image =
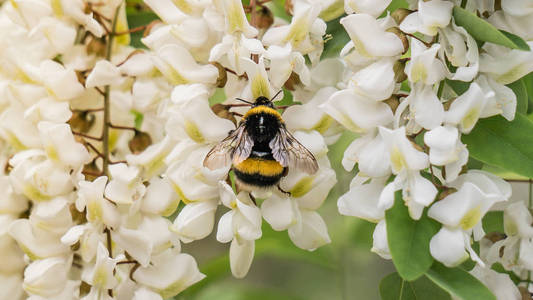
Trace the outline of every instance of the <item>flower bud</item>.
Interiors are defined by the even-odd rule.
[[[73,111],[72,116],[68,122],[70,125],[73,131],[84,133],[86,133],[90,130],[93,125],[95,121],[95,118],[93,114],[89,114],[88,112],[84,111]]]
[[[226,84],[227,80],[227,72],[225,69],[220,63],[216,62],[214,62],[210,63],[218,69],[218,74],[219,74],[216,82],[216,86],[219,88],[223,88]]]
[[[399,105],[399,100],[397,96],[393,95],[387,99],[383,101],[382,102],[388,105],[391,109],[394,114],[396,110]]]
[[[395,20],[396,24],[401,24],[405,18],[406,17],[413,12],[413,11],[403,8],[399,8],[397,9],[391,13],[391,17]]]
[[[137,154],[143,152],[146,148],[152,144],[152,141],[150,135],[146,133],[141,131],[135,130],[135,134],[133,138],[129,141],[128,145],[130,150],[133,154]]]
[[[402,53],[402,54],[406,53],[409,48],[409,42],[406,35],[397,27],[392,27],[388,29],[387,28],[386,32],[394,33],[401,41],[403,45],[404,50]]]
[[[267,29],[272,25],[274,21],[274,17],[272,13],[268,7],[264,6],[262,6],[260,10],[258,12],[256,16],[256,27],[260,29]]]
[[[106,44],[102,40],[97,38],[92,38],[87,45],[87,53],[90,54],[94,54],[97,56],[101,56],[101,57],[105,56],[106,52]]]
[[[97,174],[100,174],[100,171],[95,162],[95,160],[90,163],[85,165],[82,172],[83,173],[85,174],[85,179],[88,181],[92,181],[98,177]]]
[[[405,65],[407,61],[408,60],[403,59],[399,59],[401,60],[396,61],[393,66],[393,70],[395,75],[395,81],[398,83],[400,83],[406,80],[408,77],[404,70],[405,69]]]

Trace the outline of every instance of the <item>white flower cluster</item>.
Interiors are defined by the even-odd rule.
[[[159,122],[165,123],[165,138],[147,149],[148,154],[128,158],[129,163],[140,162],[159,174],[177,193],[185,204],[170,229],[177,234],[182,242],[187,243],[205,238],[213,231],[217,207],[222,204],[226,207],[226,212],[218,221],[216,239],[223,243],[230,243],[230,267],[234,276],[240,278],[246,275],[252,263],[256,240],[262,236],[261,226],[263,217],[276,231],[287,230],[291,240],[302,249],[313,250],[331,241],[325,223],[317,211],[336,182],[336,176],[330,165],[327,155],[327,144],[334,142],[340,134],[335,128],[333,120],[323,113],[316,113],[316,109],[335,89],[329,85],[318,91],[311,82],[324,75],[308,70],[304,56],[308,57],[312,64],[316,64],[322,52],[326,23],[318,17],[323,7],[319,4],[306,1],[292,1],[292,22],[272,18],[265,4],[255,1],[245,8],[239,0],[201,1],[182,6],[171,0],[146,0],[146,4],[156,12],[164,22],[152,28],[149,35],[142,40],[153,52],[152,61],[166,80],[176,87],[165,96],[161,91],[160,96],[165,99],[158,114]],[[292,169],[280,182],[281,189],[290,193],[290,197],[279,191],[253,192],[252,199],[247,191],[234,191],[228,178],[229,167],[211,171],[202,164],[209,150],[227,136],[236,126],[235,116],[241,116],[249,107],[237,107],[236,97],[252,102],[259,96],[271,98],[285,86],[295,92],[294,100],[304,103],[287,108],[282,116],[289,130],[293,131],[295,137],[313,153],[319,163],[319,172],[311,175]],[[216,91],[225,93],[226,101],[211,108],[208,100]],[[247,20],[246,11],[250,12],[251,22]]]
[[[328,8],[324,3],[309,1],[292,1],[290,23],[273,17],[263,2],[255,1],[245,8],[239,0],[195,1],[146,0],[145,4],[162,19],[147,26],[143,42],[150,50],[131,48],[125,1],[61,0],[15,0],[5,2],[0,11],[0,132],[2,171],[0,181],[5,193],[0,199],[0,255],[5,263],[0,266],[1,299],[162,299],[172,297],[203,278],[193,257],[180,251],[180,244],[205,238],[213,231],[217,206],[226,205],[226,213],[218,220],[217,241],[230,243],[230,267],[235,277],[244,277],[249,270],[254,254],[255,240],[260,238],[263,217],[276,231],[286,230],[294,244],[303,249],[312,250],[330,242],[325,222],[317,212],[337,179],[327,157],[327,146],[340,137],[340,127],[333,119],[317,109],[336,89],[337,78],[327,78],[329,69],[318,63],[323,49],[326,24],[318,15]],[[256,193],[254,199],[246,192],[235,193],[228,179],[228,169],[211,171],[201,165],[208,151],[235,129],[235,117],[245,112],[231,106],[236,96],[253,102],[259,96],[271,98],[284,87],[294,92],[294,100],[304,104],[287,108],[283,114],[287,127],[316,157],[320,170],[312,176],[292,169],[279,185],[292,196],[277,191]],[[209,100],[215,92],[227,95],[224,104],[211,108]],[[168,219],[179,208],[180,200],[185,204],[173,222]],[[316,68],[309,70],[306,59]]]
[[[511,194],[510,185],[495,175],[477,170],[464,171],[469,155],[467,148],[461,141],[461,135],[470,133],[479,119],[500,114],[508,120],[513,120],[517,102],[515,94],[505,85],[518,79],[532,71],[533,52],[514,50],[486,42],[481,49],[465,29],[457,25],[452,16],[452,9],[456,1],[409,1],[411,10],[401,9],[378,19],[391,1],[344,0],[347,15],[340,21],[352,40],[340,52],[346,68],[343,80],[337,85],[342,89],[335,93],[320,107],[347,129],[361,135],[344,152],[343,167],[350,172],[357,165],[357,174],[351,183],[350,190],[337,201],[340,214],[358,217],[376,223],[373,251],[385,258],[391,258],[388,246],[385,211],[393,206],[396,191],[400,191],[412,219],[419,220],[427,207],[427,216],[442,224],[440,231],[430,240],[430,252],[435,259],[450,267],[458,265],[469,257],[479,264],[473,274],[486,283],[500,282],[489,288],[508,295],[500,299],[515,299],[519,292],[507,275],[495,273],[476,253],[471,246],[472,242],[481,240],[485,235],[480,221],[495,203],[507,200]],[[521,8],[528,1],[502,1],[503,10],[485,9],[492,1],[468,1],[468,10],[492,14],[488,20],[498,27],[531,39],[531,9]],[[489,262],[500,259],[497,249],[506,249],[508,256],[507,267],[516,264],[516,248],[504,247],[501,243],[531,243],[531,236],[513,229],[513,237],[493,245]],[[444,83],[445,79],[472,83],[464,93],[458,95],[450,86]],[[521,223],[512,228],[531,228],[531,217],[520,207]],[[528,266],[526,253],[518,265],[522,270]],[[408,86],[399,84],[407,78]],[[524,254],[530,246],[523,246]]]

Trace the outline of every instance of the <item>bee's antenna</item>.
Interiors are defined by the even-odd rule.
[[[252,105],[254,104],[246,100],[239,98],[235,98],[235,99],[251,105]]]
[[[271,98],[270,101],[274,101],[274,100],[282,91],[283,90],[279,90],[274,96],[274,97]]]

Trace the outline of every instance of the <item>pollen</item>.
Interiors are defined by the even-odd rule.
[[[278,162],[274,160],[268,160],[253,158],[249,158],[235,166],[239,171],[248,174],[260,174],[266,176],[275,176],[283,173],[283,166]]]

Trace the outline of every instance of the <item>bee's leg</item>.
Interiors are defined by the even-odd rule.
[[[251,192],[249,192],[249,196],[253,203],[257,206],[256,200],[254,196],[253,196]]]
[[[277,186],[278,190],[287,195],[290,197],[291,195],[291,193],[282,189],[279,184]]]

